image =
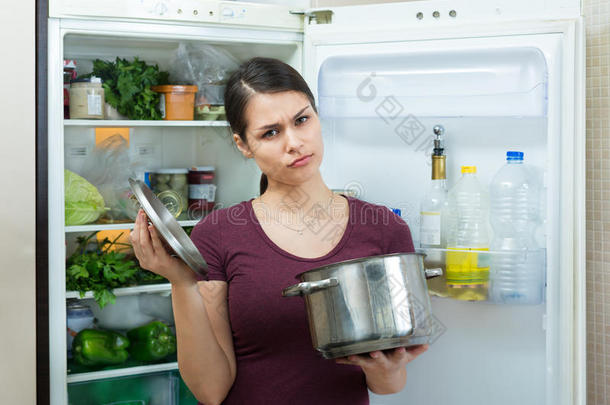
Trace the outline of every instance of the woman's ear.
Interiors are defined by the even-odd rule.
[[[252,158],[253,154],[250,149],[248,145],[242,141],[241,137],[237,134],[233,133],[233,139],[241,153],[247,158]]]

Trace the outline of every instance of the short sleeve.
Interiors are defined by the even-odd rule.
[[[384,230],[384,246],[385,254],[398,253],[409,253],[415,251],[410,229],[407,223],[399,216],[390,211],[388,225]]]
[[[213,211],[199,222],[194,228],[191,233],[191,239],[205,260],[208,266],[208,280],[214,280],[227,281],[227,278],[223,260],[224,256],[223,252],[218,211]]]

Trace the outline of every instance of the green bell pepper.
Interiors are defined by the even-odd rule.
[[[160,360],[171,354],[176,353],[176,338],[170,328],[160,321],[154,321],[142,326],[128,331],[127,335],[130,340],[131,344],[129,351],[132,358],[140,361],[149,362]]]
[[[72,345],[72,350],[75,362],[87,366],[110,365],[120,364],[126,361],[129,355],[127,349],[130,344],[129,340],[124,336],[116,332],[104,330],[88,329],[84,329],[77,334],[74,339]]]

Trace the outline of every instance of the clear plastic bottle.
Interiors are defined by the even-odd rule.
[[[490,220],[494,233],[491,249],[499,253],[492,255],[490,271],[490,299],[495,302],[510,304],[537,304],[542,302],[544,279],[544,257],[535,240],[535,232],[540,223],[539,205],[540,201],[540,184],[531,170],[523,164],[523,152],[507,151],[507,163],[499,170],[490,183]]]
[[[479,254],[478,251],[489,251],[488,223],[489,205],[487,190],[481,186],[476,176],[476,166],[461,166],[462,177],[448,193],[447,220],[447,249],[446,262],[447,284],[449,296],[461,300],[478,301],[487,299],[489,276],[489,253]]]

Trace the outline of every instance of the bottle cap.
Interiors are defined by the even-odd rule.
[[[506,157],[507,161],[522,161],[524,156],[523,152],[517,151],[507,151],[506,153]]]
[[[476,173],[476,166],[461,166],[461,172],[462,174],[467,173]]]

